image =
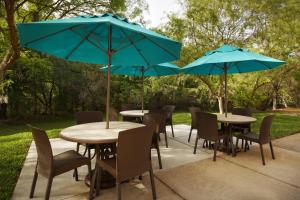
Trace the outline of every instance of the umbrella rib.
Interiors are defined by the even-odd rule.
[[[265,63],[258,60],[255,60],[258,62],[263,65],[268,69],[272,69],[272,68],[265,64]]]
[[[149,64],[149,63],[145,57],[141,52],[136,46],[134,42],[132,40],[122,29],[118,27],[121,32],[125,35],[132,45],[144,60],[147,64],[148,66]]]
[[[33,40],[26,43],[25,44],[26,47],[28,44],[34,43],[36,42],[47,38],[60,33],[68,30],[71,30],[76,27],[81,26],[82,26],[82,24],[79,24],[75,25],[71,27],[66,28],[52,33],[45,35],[39,38],[37,38]]]
[[[65,59],[69,59],[69,58],[82,44],[95,30],[99,28],[100,24],[99,23],[96,27],[83,38],[82,39],[70,52],[65,58]]]
[[[239,73],[242,73],[239,66],[240,62],[237,62],[236,65],[238,67],[236,67]]]
[[[97,44],[89,39],[90,38],[86,38],[87,41],[98,49],[106,53],[106,50],[102,47]],[[81,38],[82,36],[82,35],[73,30],[72,31],[72,32],[80,36]]]
[[[106,51],[105,47],[103,47],[103,44],[102,46],[100,41],[101,39],[101,35],[97,35],[93,33],[93,35],[92,33],[90,37],[96,41],[97,42],[98,40],[99,42],[99,47],[105,50],[104,51],[106,54],[107,52],[106,53],[107,49]],[[96,44],[98,43],[94,43]]]
[[[132,45],[131,44],[125,45],[125,46],[121,46],[121,45],[119,45],[120,47],[116,49],[113,50],[118,51],[124,49]],[[146,38],[142,38],[135,41],[134,41],[134,43],[137,43],[137,42],[141,41]],[[125,43],[125,42],[122,42]],[[124,40],[125,41],[125,40]]]
[[[177,56],[167,49],[162,46],[158,43],[154,41],[145,35],[144,36],[144,37],[157,46],[162,49],[166,52],[172,56],[176,59],[177,59]]]

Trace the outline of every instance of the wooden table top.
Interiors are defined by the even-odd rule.
[[[96,144],[109,143],[116,142],[118,139],[119,132],[122,131],[134,128],[142,127],[145,125],[141,124],[132,122],[118,121],[110,121],[110,128],[106,130],[106,122],[98,122],[82,124],[69,127],[62,130],[59,135],[62,139],[73,142],[76,142],[90,144]]]

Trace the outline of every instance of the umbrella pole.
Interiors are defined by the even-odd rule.
[[[144,111],[144,67],[142,67],[142,114]]]
[[[110,73],[111,57],[111,39],[112,29],[111,25],[109,25],[108,34],[108,52],[107,50],[108,61],[107,78],[107,92],[106,109],[106,129],[109,129],[109,117],[110,119],[109,115],[110,103]]]
[[[225,117],[227,117],[227,102],[228,104],[227,95],[227,66],[225,62],[224,66],[224,70],[225,80]]]

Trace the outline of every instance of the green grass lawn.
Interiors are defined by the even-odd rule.
[[[31,134],[25,124],[26,123],[18,123],[16,124],[0,124],[0,199],[10,199],[27,153],[32,140]],[[300,116],[292,116],[281,113],[277,113],[272,126],[272,137],[277,138],[292,134],[296,132],[300,132]],[[29,123],[35,126],[42,128],[46,130],[50,138],[58,137],[59,130],[74,124],[74,119],[65,117],[52,117],[45,119],[35,120]],[[189,113],[183,112],[178,112],[173,114],[173,120],[174,124],[190,124],[191,119]],[[253,115],[259,120],[251,126],[254,131],[257,131],[262,118],[269,113],[257,113]],[[28,190],[23,192],[29,192]]]
[[[295,116],[289,115],[285,113],[280,113],[276,112],[275,115],[272,126],[271,131],[271,135],[273,139],[282,137],[293,134],[293,133],[300,132],[300,116]],[[186,112],[178,112],[173,115],[173,120],[174,124],[188,124],[188,126],[191,122],[191,114]],[[275,114],[274,113],[261,112],[262,113],[254,113],[254,117],[257,118],[257,122],[253,123],[252,126],[252,130],[256,132],[259,130],[260,124],[264,116],[271,114]]]

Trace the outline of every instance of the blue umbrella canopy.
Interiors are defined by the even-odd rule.
[[[180,68],[174,64],[170,63],[161,63],[163,64],[159,64],[150,66],[122,66],[114,66],[114,65],[110,67],[110,70],[112,74],[125,75],[139,77],[145,76],[143,77],[159,76],[172,75],[177,74],[180,72]],[[101,71],[107,71],[107,67],[103,67],[102,69],[101,67]]]
[[[72,18],[52,20],[28,23],[21,23],[17,25],[20,35],[20,46],[29,48],[67,60],[97,64],[101,64],[108,65],[109,59],[111,65],[152,65],[177,60],[181,49],[181,44],[162,35],[147,29],[138,24],[129,22],[127,19],[109,13],[97,16],[81,16]],[[107,57],[109,48],[111,56]]]
[[[114,66],[114,65],[110,67],[111,74],[124,75],[139,77],[142,77],[142,113],[144,109],[144,77],[159,76],[172,75],[177,74],[180,72],[180,68],[176,65],[171,63],[163,63],[159,64],[150,66]],[[99,70],[103,71],[107,71],[108,67],[104,67]]]
[[[16,24],[20,35],[20,43],[22,47],[29,48],[70,61],[74,61],[98,64],[103,64],[108,66],[107,75],[107,90],[106,113],[107,128],[109,128],[109,113],[110,91],[110,65],[132,65],[147,66],[177,60],[180,55],[181,44],[162,35],[147,29],[138,24],[129,22],[126,18],[119,17],[119,16],[107,13],[108,14],[89,16],[82,16],[65,19],[50,20],[38,22]]]
[[[284,61],[279,60],[259,54],[250,51],[246,49],[238,48],[228,45],[224,45],[214,50],[207,52],[204,56],[198,59],[182,68],[182,72],[189,74],[195,74],[214,75],[225,74],[225,67],[228,74],[239,73],[252,72],[256,71],[273,69],[274,68],[285,63]]]
[[[202,57],[187,65],[180,70],[184,73],[187,74],[217,75],[224,74],[225,76],[225,114],[227,117],[227,74],[241,73],[252,72],[256,71],[273,69],[274,68],[285,63],[285,62],[280,60],[269,57],[259,54],[250,51],[246,49],[238,48],[228,45],[224,45],[216,49],[208,52]]]

